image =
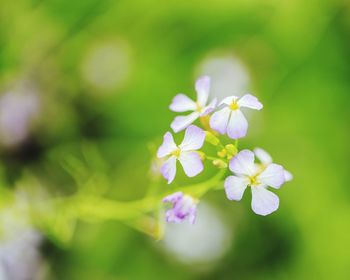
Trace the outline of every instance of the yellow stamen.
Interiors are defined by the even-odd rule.
[[[236,101],[234,101],[229,105],[231,106],[229,106],[231,110],[235,110],[239,109],[239,106]]]
[[[171,152],[171,156],[172,155],[178,158],[180,155],[181,151],[178,147],[177,149]]]
[[[249,177],[249,185],[254,187],[255,186],[259,185],[260,183],[257,178],[257,175]]]
[[[202,110],[202,108],[200,104],[198,103],[200,102],[196,102],[196,112],[201,112]]]

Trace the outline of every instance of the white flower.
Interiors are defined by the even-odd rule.
[[[210,121],[210,127],[215,130],[222,134],[227,134],[230,138],[235,139],[241,138],[245,136],[247,132],[248,127],[248,123],[240,108],[244,107],[257,110],[262,110],[263,106],[254,95],[247,94],[239,98],[240,97],[235,96],[230,96],[224,99],[218,106],[224,105],[224,108],[216,112],[211,116]]]
[[[203,164],[199,155],[195,150],[200,149],[203,145],[205,138],[205,132],[201,129],[195,125],[191,125],[186,129],[184,138],[181,144],[178,147],[175,143],[172,135],[169,131],[164,135],[163,142],[159,148],[157,152],[157,158],[169,157],[164,163],[161,168],[161,172],[164,178],[168,180],[168,185],[174,180],[176,173],[176,164],[177,160],[179,160],[184,170],[185,174],[189,177],[193,177],[199,174],[203,169]]]
[[[251,205],[254,212],[257,214],[265,216],[277,210],[279,206],[279,200],[278,196],[266,189],[270,186],[277,189],[285,182],[284,169],[281,165],[271,163],[267,165],[259,165],[254,163],[254,153],[248,150],[243,150],[230,160],[229,169],[237,175],[235,176],[230,176],[225,179],[225,189],[228,200],[235,200],[240,201],[247,186],[251,186],[252,196],[252,201]]]
[[[171,125],[171,127],[176,133],[184,129],[194,122],[198,118],[206,115],[213,111],[215,107],[216,103],[216,98],[211,103],[207,105],[209,95],[210,85],[210,77],[204,76],[197,80],[195,84],[195,88],[197,93],[197,100],[196,102],[191,99],[187,96],[181,93],[174,97],[170,106],[170,109],[175,112],[180,112],[193,111],[192,113],[186,116],[176,116]]]

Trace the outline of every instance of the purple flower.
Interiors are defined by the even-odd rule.
[[[164,163],[161,168],[161,172],[164,178],[168,180],[168,185],[174,180],[176,173],[176,161],[179,160],[184,170],[185,174],[189,177],[193,177],[199,174],[203,169],[203,164],[199,155],[195,150],[200,149],[203,145],[205,138],[205,132],[201,129],[195,125],[191,125],[186,129],[184,138],[181,144],[178,147],[175,143],[172,135],[169,131],[164,135],[163,142],[159,148],[157,152],[157,158],[169,157]]]
[[[189,195],[185,195],[181,192],[177,192],[165,197],[163,200],[164,203],[168,202],[172,203],[172,208],[168,209],[166,212],[166,221],[168,222],[175,223],[179,223],[183,222],[186,218],[188,218],[190,223],[193,224],[195,223],[197,204],[194,198]]]
[[[191,99],[187,96],[181,93],[174,97],[170,106],[170,109],[175,112],[180,112],[193,111],[192,113],[186,116],[177,116],[171,124],[171,127],[176,133],[184,129],[194,122],[194,121],[201,116],[205,116],[215,109],[216,102],[215,98],[210,104],[206,105],[208,100],[209,95],[210,83],[210,78],[207,76],[203,76],[196,81],[195,87],[197,94],[197,100],[196,102]]]
[[[210,120],[210,124],[211,128],[217,131],[222,134],[227,134],[230,138],[235,139],[241,138],[245,136],[247,132],[248,123],[240,108],[245,107],[252,109],[259,110],[263,108],[263,106],[254,95],[247,94],[239,98],[235,96],[231,96],[224,99],[218,106],[225,105],[222,109],[216,112],[211,116]]]
[[[254,153],[248,150],[243,150],[230,160],[229,169],[237,175],[235,176],[230,176],[225,179],[225,189],[228,200],[233,200],[240,201],[247,186],[251,186],[252,196],[252,201],[251,205],[254,212],[257,214],[265,216],[277,210],[279,206],[279,200],[278,196],[266,189],[270,186],[277,189],[285,182],[284,168],[280,165],[272,163],[265,165],[254,164]]]
[[[263,166],[264,167],[266,167],[268,165],[273,163],[272,157],[264,150],[260,148],[255,148],[254,151],[255,156],[257,157]],[[284,169],[284,172],[285,182],[291,181],[293,179],[293,175],[288,171]]]

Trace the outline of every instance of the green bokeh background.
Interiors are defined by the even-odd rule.
[[[250,211],[248,194],[240,204],[227,201],[222,192],[209,194],[206,199],[217,205],[234,223],[234,241],[227,254],[211,268],[206,270],[197,269],[196,265],[184,265],[160,251],[151,238],[115,221],[100,223],[79,223],[72,241],[65,248],[47,240],[42,252],[48,262],[52,279],[326,279],[350,279],[350,190],[348,182],[349,158],[350,30],[350,6],[348,1],[333,0],[239,1],[218,0],[214,1],[127,1],[97,0],[75,1],[5,0],[0,3],[0,91],[7,92],[20,80],[30,81],[38,88],[44,105],[41,116],[33,130],[29,142],[14,150],[2,149],[1,156],[5,180],[9,189],[27,172],[37,175],[56,193],[70,193],[73,183],[63,171],[57,169],[60,155],[77,154],[81,143],[89,142],[98,147],[108,166],[108,176],[112,184],[109,196],[121,199],[133,199],[142,197],[146,191],[148,167],[151,156],[149,145],[153,140],[157,145],[175,115],[167,109],[171,99],[178,91],[194,95],[193,83],[200,73],[198,66],[206,57],[213,55],[234,55],[246,66],[250,79],[249,90],[260,98],[265,108],[252,116],[248,136],[241,143],[246,147],[262,146],[294,174],[294,180],[277,192],[281,200],[279,212],[267,217],[259,217]],[[84,78],[84,64],[93,50],[104,44],[113,44],[121,48],[120,64],[121,82],[108,88],[98,87]],[[95,72],[108,71],[108,60],[96,64]]]

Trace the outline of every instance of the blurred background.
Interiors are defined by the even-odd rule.
[[[347,179],[349,170],[350,21],[350,2],[343,0],[228,1],[133,1],[91,0],[79,1],[57,0],[5,0],[0,3],[0,227],[0,280],[78,279],[350,279],[350,188]],[[270,152],[275,161],[282,164],[294,174],[294,180],[277,191],[281,201],[279,211],[267,217],[256,216],[250,209],[250,193],[246,193],[241,203],[227,201],[223,192],[211,192],[201,201],[196,226],[184,224],[166,226],[164,240],[158,241],[118,221],[79,221],[68,208],[62,207],[59,199],[81,191],[93,196],[101,196],[124,201],[140,199],[148,192],[150,163],[155,150],[174,115],[168,108],[174,94],[183,92],[194,98],[194,80],[203,73],[212,77],[212,95],[219,98],[251,92],[263,102],[264,110],[248,115],[250,124],[247,138],[241,141],[241,147],[261,147]],[[44,203],[53,199],[57,202],[52,206]]]

